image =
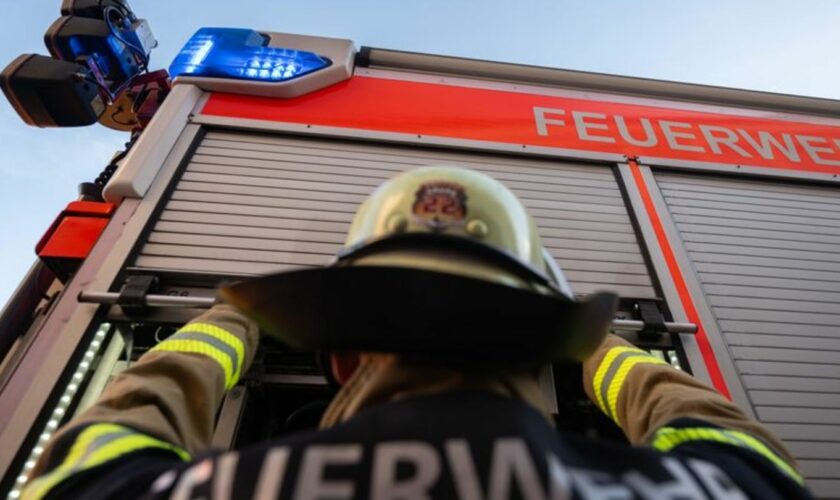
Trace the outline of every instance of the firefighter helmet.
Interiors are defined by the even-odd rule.
[[[489,176],[470,169],[438,166],[419,168],[402,173],[382,185],[369,196],[356,213],[347,235],[344,249],[339,254],[338,259],[356,265],[374,265],[417,268],[464,276],[547,293],[554,288],[571,298],[571,291],[562,275],[549,277],[548,253],[544,250],[535,224],[518,198],[505,186]]]
[[[609,293],[592,294],[585,302],[576,302],[559,268],[542,246],[535,224],[520,201],[505,185],[480,172],[456,167],[424,167],[399,174],[375,190],[360,207],[350,227],[345,244],[332,265],[322,268],[283,272],[222,288],[222,297],[254,317],[265,330],[292,344],[308,347],[433,354],[438,360],[448,356],[477,358],[497,362],[503,359],[520,362],[564,358],[582,360],[599,345],[615,310],[617,298]]]

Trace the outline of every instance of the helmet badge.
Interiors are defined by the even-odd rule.
[[[438,232],[452,227],[462,228],[467,214],[467,197],[465,189],[457,183],[441,181],[435,181],[420,185],[415,195],[415,199],[412,209],[415,221],[428,227],[433,231]]]

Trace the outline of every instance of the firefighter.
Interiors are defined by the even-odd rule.
[[[146,353],[108,386],[96,404],[64,427],[48,445],[22,495],[26,498],[285,498],[304,499],[327,498],[523,498],[527,500],[573,498],[810,498],[791,456],[772,434],[712,389],[648,353],[606,332],[616,305],[614,296],[597,293],[584,302],[574,301],[559,269],[547,259],[534,225],[518,199],[500,183],[480,173],[455,167],[426,167],[401,174],[381,186],[360,208],[348,234],[347,245],[332,266],[270,275],[225,288],[221,295],[228,303],[215,306]],[[237,451],[210,450],[214,419],[225,392],[237,384],[254,357],[261,329],[293,345],[333,350],[333,373],[343,385],[323,416],[320,428]],[[546,361],[581,362],[587,397],[625,432],[629,445],[607,442],[556,429],[538,385],[537,368]]]

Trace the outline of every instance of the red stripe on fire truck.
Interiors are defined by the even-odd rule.
[[[216,93],[207,102],[202,113],[208,115],[402,133],[621,154],[744,165],[833,174],[840,173],[840,127],[820,124],[778,120],[641,105],[551,96],[360,76],[298,98],[284,99]]]

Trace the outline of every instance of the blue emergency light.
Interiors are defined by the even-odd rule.
[[[227,78],[271,82],[279,82],[289,80],[325,68],[331,64],[330,60],[311,52],[277,47],[267,47],[268,38],[254,30],[225,28],[200,28],[187,42],[170,65],[169,72],[172,77],[187,76]]]

